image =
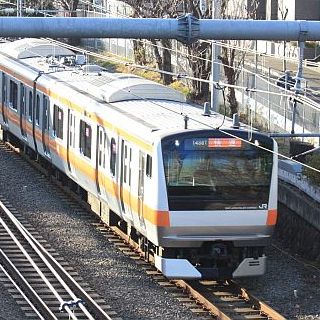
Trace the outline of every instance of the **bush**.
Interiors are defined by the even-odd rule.
[[[303,169],[303,174],[314,184],[318,186],[320,186],[320,173],[309,168],[305,167]],[[306,164],[309,165],[309,166],[317,169],[320,170],[320,154],[315,154],[307,156],[306,160]]]

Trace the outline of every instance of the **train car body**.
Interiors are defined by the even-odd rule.
[[[277,169],[276,142],[267,136],[242,126],[235,128],[230,120],[215,113],[205,117],[200,106],[188,104],[182,94],[172,89],[134,75],[110,73],[98,66],[85,64],[85,57],[46,40],[32,39],[23,39],[0,46],[1,96],[0,122],[5,135],[18,139],[22,146],[65,175],[86,192],[94,210],[109,224],[113,224],[114,216],[125,223],[129,237],[133,234],[147,251],[152,251],[156,267],[170,278],[201,279],[219,279],[262,275],[266,268],[265,246],[269,243],[277,217]]]

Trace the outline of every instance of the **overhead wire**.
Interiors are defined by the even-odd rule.
[[[299,98],[296,93],[294,94],[284,94],[271,92],[264,90],[259,90],[255,88],[251,89],[246,87],[224,83],[211,81],[210,80],[200,79],[170,72],[162,71],[162,72],[177,76],[178,77],[193,80],[201,81],[209,83],[213,83],[217,88],[223,88],[222,92],[224,96],[224,89],[227,87],[231,88],[231,87],[245,90],[248,92],[258,92],[284,96],[288,97],[292,97],[299,101]],[[320,170],[303,163],[279,153],[257,145],[247,140],[243,139],[224,130],[220,128],[223,124],[225,119],[225,115],[224,115],[222,124],[216,128],[200,121],[189,117],[189,119],[213,129],[219,130],[229,136],[242,140],[243,142],[251,144],[266,151],[273,153],[282,158],[290,160],[308,168],[319,173],[320,173]],[[108,60],[111,60],[104,56],[90,52],[91,55]],[[79,52],[84,52],[84,49],[78,48],[68,45],[68,47]],[[171,112],[176,112],[172,110],[161,105],[157,104],[157,105],[170,111]],[[143,67],[133,64],[129,64],[130,66],[137,67]],[[118,62],[123,63],[120,59],[114,59]],[[157,71],[153,68],[148,68],[148,70]],[[58,42],[52,39],[49,40],[53,42]],[[144,98],[140,96],[136,96],[142,99]],[[85,50],[86,53],[89,53],[88,50]],[[156,70],[159,72],[162,70]],[[224,103],[225,101],[225,95],[224,97]],[[154,101],[152,103],[156,104]],[[302,103],[300,99],[301,104]]]
[[[86,49],[80,48],[66,44],[50,38],[44,38],[53,42],[58,43],[67,48],[90,55],[94,57],[99,58],[105,60],[123,64],[130,67],[142,69],[150,71],[158,72],[162,74],[166,74],[171,75],[179,79],[193,80],[230,88],[245,90],[247,92],[253,92],[266,93],[277,96],[283,96],[289,98],[295,97],[293,98],[302,104],[304,102],[299,95],[294,92],[289,93],[277,92],[272,92],[265,90],[254,88],[250,88],[246,86],[234,85],[219,81],[215,81],[203,79],[191,76],[185,74],[166,71],[161,70],[151,67],[147,66],[143,66],[128,62],[126,62],[120,59],[107,57],[104,55],[92,52]],[[275,84],[274,87],[278,87]],[[318,110],[320,109],[314,108]]]

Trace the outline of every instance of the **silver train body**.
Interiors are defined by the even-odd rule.
[[[153,254],[156,267],[170,278],[199,279],[221,279],[262,275],[266,268],[265,246],[269,243],[277,217],[277,155],[266,150],[277,151],[277,146],[273,139],[243,126],[234,129],[231,120],[214,113],[204,117],[202,108],[186,103],[184,95],[172,89],[134,75],[110,73],[97,66],[85,64],[85,57],[45,40],[23,39],[10,43],[2,44],[0,48],[1,94],[0,123],[5,136],[18,140],[25,150],[34,154],[51,167],[62,173],[85,191],[94,210],[108,223],[123,222],[129,235],[134,235],[140,244]],[[220,129],[214,129],[223,124]]]

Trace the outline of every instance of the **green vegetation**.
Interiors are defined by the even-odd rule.
[[[306,167],[304,167],[303,172],[304,175],[314,184],[318,186],[320,186],[320,173]],[[314,155],[309,155],[306,159],[306,164],[319,170],[320,170],[320,154],[312,154]]]
[[[137,68],[123,63],[119,63],[95,58],[91,58],[92,62],[96,63],[104,68],[109,72],[114,72],[134,74],[150,80],[155,82],[162,83],[161,77],[160,73],[150,70]],[[191,89],[184,81],[177,80],[168,85],[172,88],[183,93],[188,98],[190,97]],[[106,59],[110,56],[108,53],[105,53]],[[111,54],[111,58],[115,58]],[[151,65],[150,68],[155,67]]]
[[[169,86],[174,89],[183,93],[187,98],[187,99],[189,98],[191,93],[191,89],[185,84],[181,81],[173,81]]]

